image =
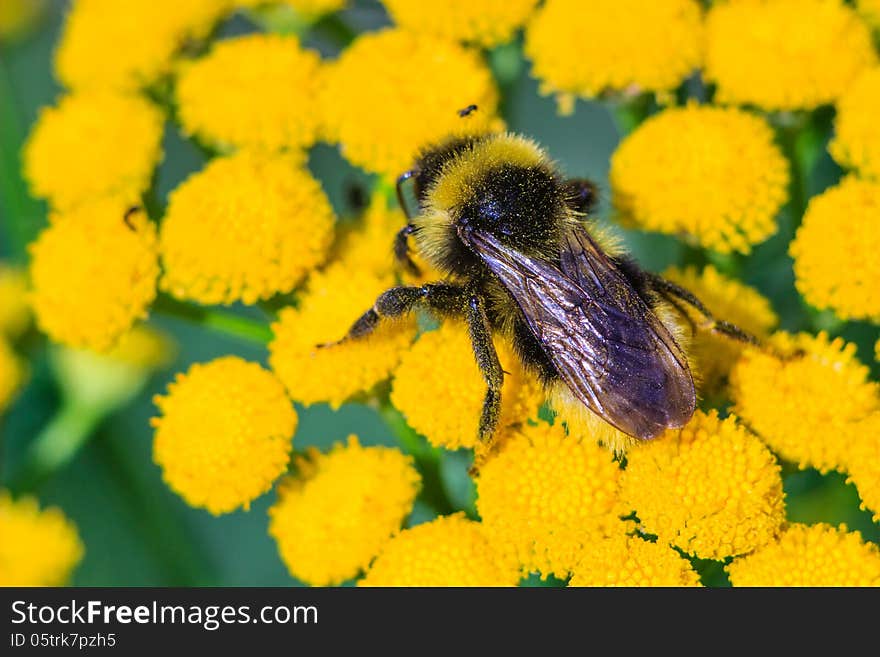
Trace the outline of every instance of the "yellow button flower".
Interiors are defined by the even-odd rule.
[[[11,403],[14,397],[22,383],[25,376],[25,370],[24,366],[11,347],[4,336],[0,335],[0,416]]]
[[[652,543],[636,537],[620,536],[594,541],[587,545],[575,567],[569,585],[573,587],[617,586],[690,587],[700,586],[699,577],[689,562],[673,549],[659,542]]]
[[[34,194],[46,198],[57,208],[66,209],[83,202],[114,194],[135,198],[148,187],[153,170],[161,156],[161,143],[164,119],[159,109],[141,97],[105,91],[71,94],[62,98],[56,107],[42,109],[25,146],[23,158],[24,173]]]
[[[430,587],[453,586],[512,586],[517,584],[519,575],[516,569],[495,552],[485,537],[480,524],[466,519],[462,513],[440,518],[403,531],[387,543],[366,574],[359,582],[359,586],[413,586]]]
[[[685,107],[667,110],[648,119],[621,143],[611,160],[610,182],[613,202],[622,220],[648,230],[683,235],[700,245],[725,253],[733,251],[749,253],[752,245],[762,242],[776,231],[775,216],[786,200],[789,176],[787,161],[774,142],[773,132],[762,118],[740,110],[691,104]]]
[[[403,356],[392,383],[391,400],[395,407],[402,412],[410,426],[429,440],[433,445],[452,449],[477,447],[480,416],[486,391],[486,383],[477,365],[467,327],[462,321],[446,320],[438,330],[425,333]],[[495,343],[503,370],[509,373],[504,378],[499,428],[524,422],[535,417],[544,395],[535,377],[524,370],[511,347],[503,339],[496,339]]]
[[[259,34],[218,41],[208,55],[184,66],[178,79],[176,92],[179,116],[185,132],[225,150],[232,146],[264,147],[271,149],[308,147],[315,141],[320,115],[316,98],[319,86],[320,57],[315,52],[301,48],[297,37]]]
[[[397,232],[406,225],[407,220],[402,210],[390,207],[387,195],[380,191],[373,194],[368,206],[356,223],[346,223],[341,226],[334,248],[334,254],[340,260],[353,268],[367,270],[378,276],[387,276],[398,273],[403,274],[402,268],[397,264],[393,252],[393,245]]]
[[[205,37],[215,23],[231,6],[228,0],[107,0],[76,0],[69,10],[55,57],[56,75],[64,85],[72,88],[95,87],[134,88],[151,84],[161,75],[170,71],[173,56],[191,40]]]
[[[869,371],[855,356],[856,346],[837,338],[831,341],[825,333],[814,336],[807,334],[792,335],[780,333],[773,338],[773,345],[789,358],[784,360],[763,351],[748,349],[731,373],[731,384],[736,411],[780,457],[806,467],[813,467],[823,471],[845,467],[851,440],[851,425],[880,409],[879,385],[868,380]]]
[[[766,338],[779,321],[769,301],[756,290],[734,279],[724,276],[710,265],[698,272],[694,267],[668,269],[663,276],[693,292],[716,317],[732,323],[760,338]],[[690,319],[696,324],[697,331],[692,337],[688,351],[691,364],[698,374],[698,386],[704,394],[720,392],[725,384],[730,371],[744,349],[743,344],[698,328],[703,318],[688,307]]]
[[[410,274],[395,261],[392,248],[397,234],[408,220],[399,206],[389,207],[388,196],[380,191],[373,195],[369,205],[358,222],[353,226],[346,226],[341,229],[334,247],[334,252],[340,261],[355,269],[366,269],[380,276],[397,275],[405,285],[418,285],[443,279],[444,275],[430,265],[418,251],[412,250],[410,256],[419,269],[419,275]]]
[[[269,511],[270,518],[269,533],[276,540],[280,554],[292,576],[312,585],[337,585],[359,575],[399,529],[410,512],[420,484],[420,478],[411,458],[393,447],[362,447],[355,436],[350,436],[347,445],[336,445],[326,456],[311,448],[305,457],[296,459],[296,473],[279,484],[278,500]]]
[[[107,199],[50,217],[52,222],[30,247],[30,273],[33,289],[31,300],[38,326],[54,340],[69,346],[106,351],[139,319],[144,319],[156,293],[156,280],[159,273],[156,229],[142,211],[125,218],[127,205],[115,199]]]
[[[537,0],[454,0],[441,3],[420,3],[407,0],[382,0],[393,21],[402,27],[423,34],[430,34],[449,39],[471,42],[487,48],[510,40],[517,29],[523,25],[537,4]]]
[[[27,330],[31,320],[31,311],[28,299],[28,284],[26,271],[0,262],[0,335],[4,335],[14,338],[19,336]]]
[[[482,131],[492,122],[498,101],[491,73],[478,54],[449,41],[402,30],[386,29],[359,36],[328,69],[323,104],[324,118],[331,140],[340,143],[343,154],[349,161],[369,171],[395,177],[412,166],[413,159],[418,149],[455,131]],[[458,114],[458,110],[475,103],[480,109],[463,120]]]
[[[387,379],[399,361],[403,351],[413,339],[416,327],[414,317],[386,321],[367,337],[322,347],[341,339],[362,313],[371,308],[376,298],[394,283],[390,275],[378,276],[366,270],[355,269],[342,262],[338,262],[311,276],[297,308],[284,308],[272,328],[275,337],[269,346],[271,366],[287,388],[291,398],[306,405],[325,401],[336,407],[355,394],[369,390],[378,383]]]
[[[514,558],[525,573],[531,572],[566,577],[585,546],[607,535],[622,534],[627,527],[618,518],[620,507],[618,487],[620,470],[611,453],[588,437],[567,435],[561,425],[539,423],[508,431],[498,439],[496,448],[480,466],[475,480],[477,489],[477,508],[491,543],[501,552]]]
[[[852,483],[856,486],[861,502],[860,507],[873,513],[874,522],[880,522],[880,412],[874,412],[863,420],[850,424],[849,431],[851,441],[846,458],[845,469],[849,474],[848,482]]]
[[[737,423],[732,416],[721,421],[714,410],[707,414],[697,411],[690,423],[680,430],[673,430],[628,452],[628,462],[621,481],[621,496],[628,508],[634,509],[646,532],[657,535],[659,541],[677,546],[685,552],[706,559],[722,559],[728,556],[748,553],[771,541],[777,536],[785,517],[780,469],[774,457],[761,441]]]
[[[877,228],[877,217],[880,212],[880,183],[863,180],[851,176],[842,180],[839,184],[812,198],[790,249],[793,258],[797,289],[809,304],[821,309],[830,309],[840,318],[880,321],[880,261],[876,256],[880,247],[880,232]]]
[[[542,92],[594,97],[605,91],[664,91],[674,89],[701,64],[702,21],[699,3],[689,0],[661,0],[650,2],[634,0],[548,0],[532,19],[526,31],[525,53],[533,61],[533,75],[540,80]]]
[[[206,304],[241,302],[250,304],[293,289],[310,269],[322,262],[331,240],[334,220],[332,209],[321,187],[294,157],[243,151],[235,155],[214,159],[201,171],[191,176],[171,193],[167,213],[162,223],[160,239],[164,270],[161,286],[178,298],[194,300]]]
[[[829,146],[829,151],[834,159],[844,167],[852,168],[862,176],[880,181],[880,127],[874,119],[875,110],[880,104],[880,68],[872,68],[859,76],[837,101],[837,112],[835,122],[835,135]]]
[[[297,416],[280,383],[272,374],[258,365],[234,356],[226,356],[204,364],[194,364],[186,374],[179,374],[168,387],[168,395],[153,398],[162,415],[151,420],[155,433],[153,452],[154,460],[162,469],[165,482],[191,506],[204,508],[216,515],[232,511],[240,507],[247,509],[252,501],[267,491],[288,466],[292,437],[297,424]]]
[[[705,73],[708,80],[717,84],[716,100],[725,103],[751,104],[769,110],[788,110],[807,109],[833,102],[862,70],[876,62],[870,32],[854,11],[838,0],[740,0],[736,2],[714,3],[706,18],[707,44]]]
[[[28,496],[13,501],[7,491],[0,491],[0,544],[0,586],[64,586],[68,584],[72,572],[83,557],[84,549],[74,524],[57,508],[51,507],[41,510],[36,500]]]
[[[793,523],[781,536],[778,541],[770,544],[750,555],[735,560],[726,567],[732,584],[739,587],[796,586],[816,587],[827,586],[880,586],[880,552],[876,545],[863,541],[859,532],[848,532],[845,525],[835,528],[826,524],[806,525]]]
[[[874,27],[875,30],[880,28],[880,0],[856,0],[856,6],[857,10],[870,25]]]

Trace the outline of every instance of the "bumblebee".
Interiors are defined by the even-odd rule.
[[[420,306],[441,315],[461,317],[467,322],[476,360],[487,386],[479,424],[480,439],[491,439],[498,423],[503,373],[493,342],[493,334],[507,335],[525,366],[535,372],[551,391],[567,396],[633,439],[646,440],[687,423],[696,408],[694,377],[672,321],[663,318],[669,305],[688,318],[684,304],[699,311],[705,328],[739,340],[756,341],[732,324],[716,320],[692,293],[642,268],[615,247],[603,245],[589,215],[596,199],[596,187],[588,180],[564,178],[542,149],[534,142],[519,135],[495,133],[453,137],[421,151],[413,168],[398,179],[398,196],[409,220],[394,240],[394,254],[401,265],[413,273],[419,272],[409,252],[411,239],[430,264],[445,274],[444,280],[419,286],[395,286],[380,295],[373,306],[354,323],[344,340],[361,338],[371,333],[383,319],[398,317]],[[418,208],[409,213],[401,187],[410,183]]]

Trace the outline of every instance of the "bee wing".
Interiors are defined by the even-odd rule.
[[[615,427],[632,436],[644,439],[653,438],[668,428],[683,426],[692,416],[695,406],[694,384],[685,355],[670,333],[609,258],[598,247],[582,227],[574,227],[565,235],[559,266],[524,254],[501,243],[491,234],[473,230],[462,235],[495,275],[500,279],[522,311],[529,327],[553,363],[562,379],[581,402]]]

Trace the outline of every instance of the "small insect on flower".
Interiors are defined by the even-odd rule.
[[[537,373],[553,395],[575,400],[630,437],[645,440],[685,424],[694,413],[696,396],[688,358],[676,338],[672,309],[684,313],[683,303],[700,311],[705,329],[749,342],[755,339],[732,325],[715,319],[690,292],[654,274],[644,271],[618,249],[600,244],[601,238],[588,216],[596,196],[594,184],[586,180],[564,179],[538,144],[515,134],[488,133],[453,137],[420,152],[414,166],[398,180],[398,195],[406,211],[402,185],[410,180],[418,206],[398,235],[393,249],[402,266],[411,271],[417,269],[409,253],[409,235],[428,262],[446,275],[445,280],[416,287],[394,287],[380,295],[373,306],[354,323],[345,340],[368,336],[384,318],[399,316],[419,306],[446,316],[462,317],[467,321],[476,359],[487,385],[479,426],[480,439],[491,439],[498,423],[503,373],[492,339],[494,331],[510,337],[523,364]]]

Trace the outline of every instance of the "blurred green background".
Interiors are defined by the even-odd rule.
[[[152,440],[149,418],[156,412],[151,400],[177,372],[196,362],[231,353],[265,363],[266,350],[158,315],[150,321],[178,341],[178,356],[168,369],[156,375],[134,402],[106,420],[72,462],[31,488],[43,504],[58,505],[77,524],[87,552],[72,581],[77,585],[173,586],[178,585],[285,586],[298,583],[288,575],[267,532],[267,510],[275,493],[259,497],[250,510],[217,517],[189,507],[166,487],[151,456]],[[67,3],[49,0],[38,24],[23,39],[0,45],[0,259],[25,264],[25,246],[45,224],[45,205],[30,198],[18,171],[19,149],[41,106],[53,103],[61,91],[51,75],[52,55]],[[558,117],[554,99],[540,97],[516,45],[491,54],[490,61],[503,84],[503,112],[510,129],[536,137],[569,174],[597,180],[602,192],[601,221],[609,220],[607,176],[609,159],[620,138],[620,128],[609,105],[579,101],[573,116]],[[58,408],[58,389],[48,365],[45,339],[33,333],[22,345],[32,371],[28,384],[0,424],[0,487],[6,487],[19,467],[28,444]],[[859,511],[856,492],[838,473],[824,476],[784,465],[789,519],[794,521],[846,523],[870,540],[880,541],[880,530],[868,513]],[[786,329],[795,330],[823,324],[823,318],[807,311],[794,291],[791,264],[785,250],[794,230],[787,209],[780,215],[780,233],[736,264],[745,280],[770,298]],[[350,403],[336,413],[321,405],[298,409],[300,421],[294,442],[297,451],[311,444],[324,448],[354,432],[367,444],[394,444],[394,438],[377,413],[368,407]],[[311,151],[310,166],[341,215],[349,214],[350,187],[369,184],[368,178],[345,163],[333,148],[322,144]],[[705,264],[706,255],[668,237],[620,230],[639,262],[657,272],[674,263]],[[160,200],[191,172],[200,169],[204,157],[169,125],[164,140],[164,159],[157,176]],[[440,470],[450,497],[467,507],[472,491],[466,471],[470,459],[465,453],[445,455]],[[376,2],[355,2],[337,18],[356,32],[389,23],[383,9]],[[858,345],[860,358],[878,371],[872,356],[877,327],[856,323],[831,328]],[[837,181],[840,171],[823,151],[807,183],[812,195]],[[305,41],[330,58],[338,52],[333,26],[320,23]],[[235,16],[222,25],[220,38],[258,29],[243,16]],[[418,504],[410,522],[415,523],[434,515],[428,507]]]

